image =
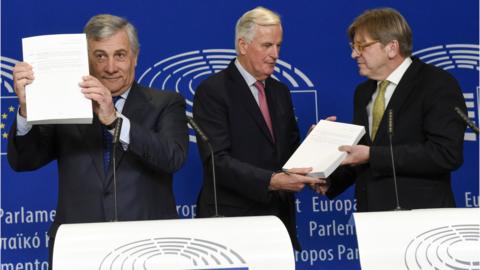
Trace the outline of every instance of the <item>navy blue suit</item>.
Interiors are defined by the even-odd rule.
[[[294,245],[298,250],[299,246],[296,236],[294,200],[293,193],[274,191],[268,189],[272,173],[280,169],[299,145],[299,133],[293,110],[290,93],[287,87],[278,81],[268,77],[265,82],[265,90],[271,118],[275,140],[273,140],[259,108],[247,84],[232,61],[228,68],[212,76],[201,83],[196,90],[193,109],[194,119],[203,128],[211,143],[215,154],[219,209],[220,214],[226,216],[243,216],[276,215],[285,223]],[[208,217],[214,214],[210,151],[197,135],[197,141],[204,167],[204,183],[197,202],[198,217]]]

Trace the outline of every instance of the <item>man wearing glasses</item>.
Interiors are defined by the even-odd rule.
[[[367,133],[357,146],[343,146],[339,149],[348,154],[341,167],[332,174],[330,187],[317,188],[319,192],[325,193],[330,198],[336,197],[354,183],[358,211],[375,211],[392,210],[398,207],[396,197],[389,143],[389,119],[390,110],[393,120],[393,153],[398,186],[398,200],[401,208],[408,209],[450,207],[456,207],[451,187],[451,172],[459,167],[463,161],[463,139],[466,126],[456,114],[453,108],[458,107],[466,111],[465,102],[457,81],[446,71],[425,63],[411,56],[412,48],[412,36],[410,28],[404,18],[395,10],[388,8],[368,10],[357,17],[348,29],[352,50],[351,57],[357,62],[359,73],[369,79],[357,87],[354,98],[354,124],[365,126]]]

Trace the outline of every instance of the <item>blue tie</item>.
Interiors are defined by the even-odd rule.
[[[102,126],[103,134],[103,147],[104,169],[105,175],[107,175],[109,169],[111,156],[112,148],[112,135],[107,129],[105,126]],[[120,97],[122,96],[117,96],[112,98],[112,102],[116,105],[117,101],[122,98]]]

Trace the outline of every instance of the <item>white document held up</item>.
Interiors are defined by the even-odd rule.
[[[23,60],[32,65],[35,78],[32,84],[26,86],[27,116],[27,122],[33,124],[86,124],[92,122],[93,113],[91,100],[84,97],[78,84],[82,80],[82,76],[89,75],[89,70],[86,34],[62,34],[60,35],[51,35],[31,37],[22,39],[23,52]]]
[[[312,167],[313,169],[309,175],[315,177],[326,178],[339,166],[347,154],[338,150],[338,147],[342,145],[356,145],[365,133],[364,127],[356,125],[329,121],[321,120],[309,134],[283,167],[283,169],[288,169],[304,167]]]

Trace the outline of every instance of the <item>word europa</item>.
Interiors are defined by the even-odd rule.
[[[30,210],[26,209],[22,206],[19,211],[4,211],[4,209],[0,208],[0,220],[6,224],[41,223],[48,223],[53,222],[56,212],[55,210]]]
[[[313,196],[312,199],[312,211],[315,212],[332,212],[334,211],[339,212],[343,212],[345,216],[346,215],[350,214],[352,211],[356,211],[356,199],[352,200],[348,199],[340,200],[330,200],[317,196]]]

